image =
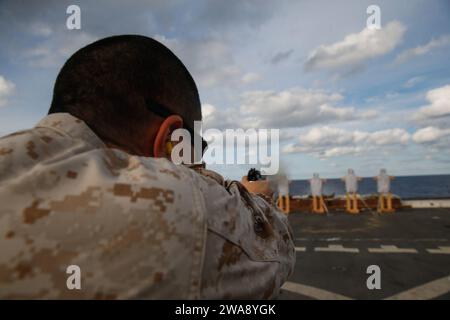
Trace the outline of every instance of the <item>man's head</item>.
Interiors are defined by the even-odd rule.
[[[55,83],[52,102],[49,113],[66,112],[84,121],[106,144],[120,148],[137,155],[161,157],[166,155],[166,142],[170,140],[170,133],[181,126],[193,132],[194,120],[201,121],[201,105],[195,82],[183,64],[170,50],[160,43],[148,37],[133,35],[124,35],[106,38],[95,42],[79,50],[68,59],[59,73]]]

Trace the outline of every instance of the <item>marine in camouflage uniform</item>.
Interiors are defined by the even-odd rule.
[[[134,156],[119,150],[108,148],[84,122],[65,112],[47,115],[34,129],[15,133],[0,139],[0,299],[29,298],[85,299],[164,298],[196,299],[249,298],[274,298],[293,269],[295,258],[293,239],[286,217],[276,208],[261,197],[250,193],[238,182],[224,180],[219,174],[200,168],[194,169],[175,165],[166,159]],[[81,289],[69,290],[66,284],[68,276],[66,270],[72,264],[81,268]]]

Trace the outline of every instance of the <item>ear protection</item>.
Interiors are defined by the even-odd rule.
[[[155,141],[159,141],[160,142],[154,144],[153,149],[153,154],[156,155],[158,154],[158,149],[163,146],[165,147],[165,151],[166,155],[170,156],[173,148],[173,143],[170,141],[163,142],[169,138],[165,136],[169,130],[170,126],[178,127],[182,127],[183,123],[183,121],[181,117],[177,115],[171,115],[164,120],[159,129],[156,136]]]
[[[170,157],[174,146],[173,143],[174,142],[168,141],[166,143],[166,152],[167,156],[169,156]]]

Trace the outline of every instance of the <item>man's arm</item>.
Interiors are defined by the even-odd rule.
[[[295,259],[295,251],[292,234],[286,216],[274,206],[259,196],[249,192],[241,182],[224,180],[221,176],[208,170],[203,169],[199,171],[198,184],[203,192],[207,214],[207,239],[202,274],[201,297],[208,299],[234,298],[239,299],[262,299],[273,298],[277,296],[282,285],[293,270]]]

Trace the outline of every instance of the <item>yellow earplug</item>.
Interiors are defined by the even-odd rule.
[[[167,141],[169,142],[166,142],[166,151],[168,156],[172,156],[171,155],[173,148],[173,143],[171,141]]]

